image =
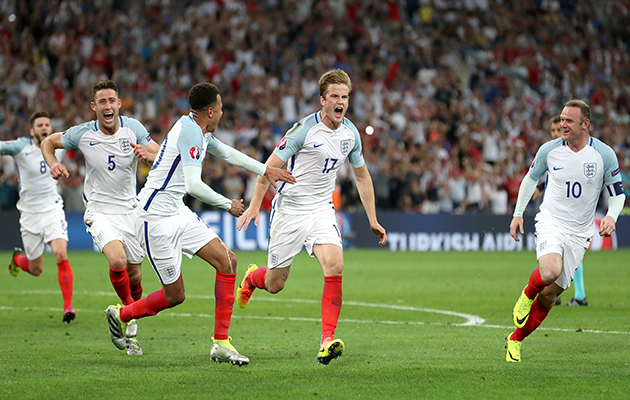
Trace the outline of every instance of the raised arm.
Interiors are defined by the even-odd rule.
[[[48,164],[52,178],[57,179],[61,176],[68,177],[70,176],[65,166],[58,161],[55,155],[55,149],[60,149],[64,148],[61,139],[62,132],[57,132],[47,137],[41,144],[41,148],[42,154],[46,163]]]
[[[255,226],[258,226],[259,212],[264,196],[267,191],[269,186],[269,182],[265,176],[258,176],[255,185],[254,191],[248,209],[239,218],[236,226],[238,231],[243,227],[243,225],[246,231],[251,220],[254,220]],[[279,169],[286,163],[274,154],[272,154],[268,159],[266,163],[267,170],[274,169]]]
[[[378,222],[376,214],[374,189],[372,180],[366,165],[365,163],[364,165],[358,168],[353,168],[357,189],[368,219],[371,229],[379,238],[379,245],[383,246],[387,241],[387,236],[386,231]]]

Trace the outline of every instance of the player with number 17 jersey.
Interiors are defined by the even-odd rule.
[[[295,124],[287,133],[277,146],[273,153],[283,161],[287,163],[287,167],[293,174],[297,181],[294,185],[282,184],[277,192],[273,202],[274,209],[281,209],[284,214],[309,214],[314,211],[330,208],[338,170],[347,159],[354,168],[359,168],[365,164],[359,132],[349,119],[344,118],[339,128],[335,130],[328,128],[321,120],[319,111],[304,118]]]

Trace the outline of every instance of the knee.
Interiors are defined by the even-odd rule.
[[[53,251],[53,254],[57,263],[67,260],[67,255],[66,251],[62,251],[56,250],[58,251]]]
[[[275,294],[281,291],[284,287],[286,282],[283,280],[274,280],[276,281],[271,281],[265,282],[266,290],[270,293]]]
[[[142,276],[141,272],[140,265],[132,267],[133,266],[128,266],[127,270],[129,277],[130,282],[134,283],[134,284],[139,282],[142,280]]]
[[[328,267],[328,276],[341,276],[343,272],[344,266],[343,260],[339,262],[335,263]]]
[[[42,274],[43,270],[43,264],[31,263],[29,265],[29,273],[34,276],[39,276]]]
[[[547,268],[544,270],[539,270],[541,277],[541,278],[546,284],[550,284],[554,282],[560,275],[561,271],[561,268]]]
[[[184,302],[185,298],[185,292],[167,293],[165,291],[164,295],[167,302],[171,307],[174,307]]]
[[[236,273],[237,267],[237,256],[233,252],[229,251],[227,259],[223,259],[226,261],[221,262],[215,267],[217,271],[226,274],[231,274]]]
[[[115,256],[116,257],[112,257],[108,260],[112,269],[117,270],[124,270],[127,265],[127,261],[125,257]]]

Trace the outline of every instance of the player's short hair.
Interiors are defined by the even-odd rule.
[[[554,124],[562,122],[561,121],[561,119],[560,115],[555,115],[557,116],[554,116],[549,120],[550,124]]]
[[[591,115],[591,110],[588,104],[587,105],[584,101],[577,99],[573,99],[571,100],[570,100],[565,103],[565,107],[575,107],[580,108],[583,119],[579,122],[581,123],[585,121],[583,120],[589,119],[590,121]]]
[[[217,97],[220,93],[220,92],[217,86],[211,83],[203,82],[195,85],[189,90],[188,101],[192,111],[203,112],[217,103]]]
[[[114,81],[110,80],[101,80],[103,81],[96,82],[93,87],[93,98],[95,98],[96,93],[101,90],[110,89],[114,90],[115,91],[117,96],[119,95],[118,89],[116,84]]]
[[[39,118],[43,118],[42,117],[50,119],[50,114],[46,111],[42,110],[34,112],[32,115],[31,115],[29,120],[32,128],[34,125],[34,121]]]
[[[346,72],[340,69],[335,69],[327,72],[322,75],[319,80],[318,84],[321,97],[325,97],[327,91],[329,86],[333,84],[345,84],[351,93],[352,88],[352,84],[350,78]]]

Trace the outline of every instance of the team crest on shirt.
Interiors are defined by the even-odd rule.
[[[584,163],[584,173],[586,177],[590,179],[591,178],[595,177],[597,171],[596,167],[596,163]]]
[[[351,140],[349,139],[347,140],[342,140],[340,143],[340,148],[342,155],[346,155],[349,153],[350,149]]]
[[[126,154],[131,152],[132,150],[132,148],[130,144],[130,139],[128,138],[121,138],[123,139],[119,139],[119,142],[121,150]]]
[[[191,158],[196,159],[194,160],[199,160],[200,156],[200,150],[198,146],[192,146],[189,151]]]

